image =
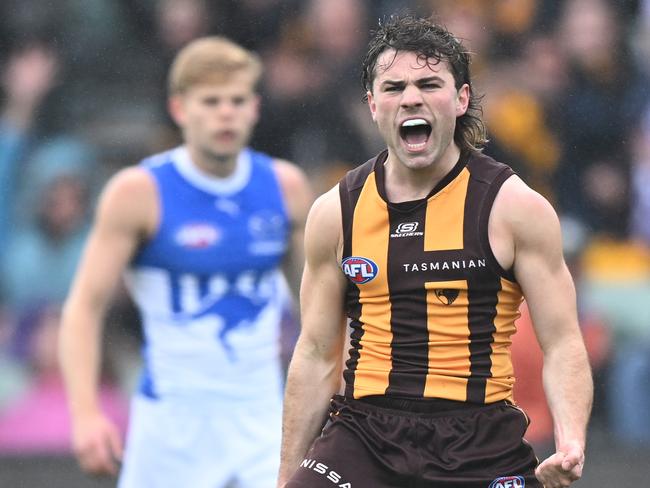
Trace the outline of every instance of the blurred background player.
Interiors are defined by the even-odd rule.
[[[288,280],[294,283],[302,263],[301,234],[311,194],[304,175],[296,166],[245,147],[258,118],[259,100],[255,90],[262,68],[257,56],[223,37],[205,37],[186,45],[174,60],[169,75],[169,111],[182,131],[185,145],[146,159],[138,166],[121,170],[105,187],[78,271],[64,308],[60,341],[60,356],[73,419],[73,447],[83,469],[93,473],[117,474],[122,456],[122,438],[98,406],[98,366],[103,314],[123,272],[127,269],[127,285],[141,313],[145,337],[143,375],[133,403],[119,487],[220,487],[236,481],[240,487],[273,486],[278,469],[282,376],[279,358],[279,324],[290,293],[280,267],[285,259]]]

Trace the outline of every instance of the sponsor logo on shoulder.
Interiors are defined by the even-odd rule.
[[[363,257],[351,256],[342,261],[342,268],[345,275],[355,284],[361,284],[369,282],[377,276],[378,272],[378,266],[371,260]]]
[[[395,232],[390,234],[390,238],[409,237],[422,236],[423,232],[417,230],[420,222],[402,222],[396,227]]]
[[[507,476],[505,477],[500,477],[494,480],[489,486],[489,488],[525,488],[525,479],[521,476]]]
[[[300,467],[312,470],[318,474],[326,477],[331,482],[333,486],[340,488],[353,488],[352,483],[344,480],[341,475],[326,465],[314,459],[305,459],[301,462]]]

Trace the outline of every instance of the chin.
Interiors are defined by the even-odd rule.
[[[415,154],[404,151],[401,151],[398,156],[403,165],[404,165],[410,169],[415,170],[427,168],[433,164],[435,159],[435,155],[429,152],[417,153]]]
[[[214,158],[219,160],[223,160],[228,159],[235,157],[240,153],[241,147],[237,146],[237,147],[232,146],[226,147],[221,146],[219,147],[215,147],[207,148],[207,152]]]

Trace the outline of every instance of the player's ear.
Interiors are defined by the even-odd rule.
[[[253,98],[254,122],[255,124],[259,121],[261,108],[261,97],[259,94],[255,93],[253,96]]]
[[[470,92],[468,84],[463,84],[457,93],[456,110],[456,116],[459,117],[463,115],[467,112],[468,106],[469,104]]]
[[[178,94],[169,96],[167,104],[168,111],[170,115],[174,121],[177,125],[182,127],[184,123],[185,119],[184,108],[183,103],[182,96]]]
[[[376,105],[372,92],[369,90],[366,95],[367,97],[368,104],[371,114],[373,121],[376,121]]]

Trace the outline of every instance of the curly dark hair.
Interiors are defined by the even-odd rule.
[[[373,83],[375,78],[378,58],[386,50],[415,52],[429,63],[434,64],[446,61],[453,76],[457,91],[466,83],[469,88],[469,105],[465,114],[457,118],[454,139],[464,154],[480,151],[487,141],[485,128],[482,118],[481,96],[474,93],[469,68],[471,60],[470,53],[456,37],[442,26],[429,19],[417,18],[411,15],[403,16],[392,16],[380,22],[378,28],[373,32],[362,66],[362,83],[366,92],[372,92]]]

